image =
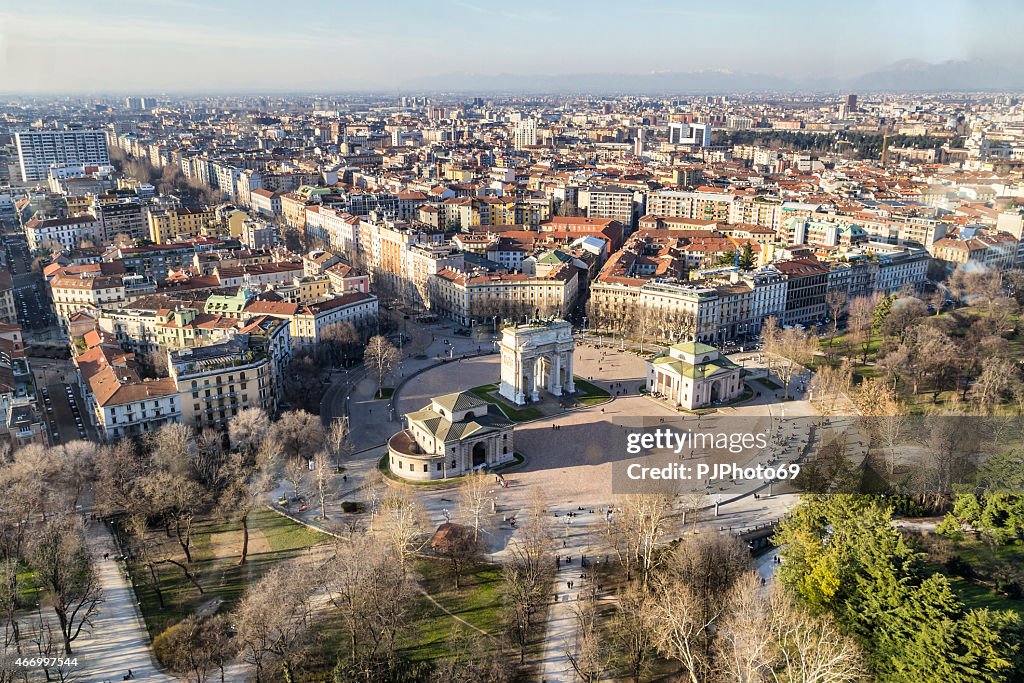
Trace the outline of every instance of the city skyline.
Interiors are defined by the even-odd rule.
[[[1024,85],[1024,48],[1013,40],[1012,27],[1024,20],[1024,8],[1009,1],[959,0],[945,3],[941,11],[919,0],[894,6],[877,1],[836,4],[829,15],[805,0],[763,6],[747,3],[725,7],[681,6],[656,0],[634,3],[625,10],[609,2],[557,5],[527,2],[512,7],[457,1],[439,3],[426,15],[413,3],[395,2],[382,6],[339,7],[322,2],[302,13],[284,13],[271,3],[228,0],[207,6],[185,0],[141,2],[126,6],[107,1],[84,6],[59,0],[25,9],[10,2],[0,3],[0,93],[144,91],[162,93],[335,91],[340,92],[451,91],[593,92],[775,90],[829,90],[1008,89]]]

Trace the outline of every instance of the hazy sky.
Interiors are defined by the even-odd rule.
[[[351,2],[318,0],[0,0],[0,92],[69,91],[151,93],[214,90],[392,90],[415,87],[416,78],[446,74],[638,73],[716,69],[764,73],[797,78],[854,76],[907,58],[935,62],[974,59],[1024,64],[1024,42],[1018,38],[1024,17],[1022,0],[732,0],[728,2],[649,0],[510,0],[388,0]]]

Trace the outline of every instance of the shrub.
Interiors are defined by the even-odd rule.
[[[961,577],[970,580],[975,577],[975,571],[971,564],[967,562],[959,555],[954,555],[946,561],[945,565],[946,571],[952,575]]]

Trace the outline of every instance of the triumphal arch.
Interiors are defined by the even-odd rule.
[[[504,328],[500,346],[501,354],[501,378],[499,394],[517,405],[540,400],[540,391],[545,391],[555,396],[561,396],[566,393],[574,393],[573,368],[574,341],[571,324],[565,320],[553,319],[549,320],[535,320],[525,324],[511,325]]]

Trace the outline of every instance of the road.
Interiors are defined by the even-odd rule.
[[[40,408],[44,410],[51,444],[56,445],[79,439],[96,439],[84,408],[84,403],[77,390],[75,384],[52,383],[43,387],[40,391],[42,402]]]

